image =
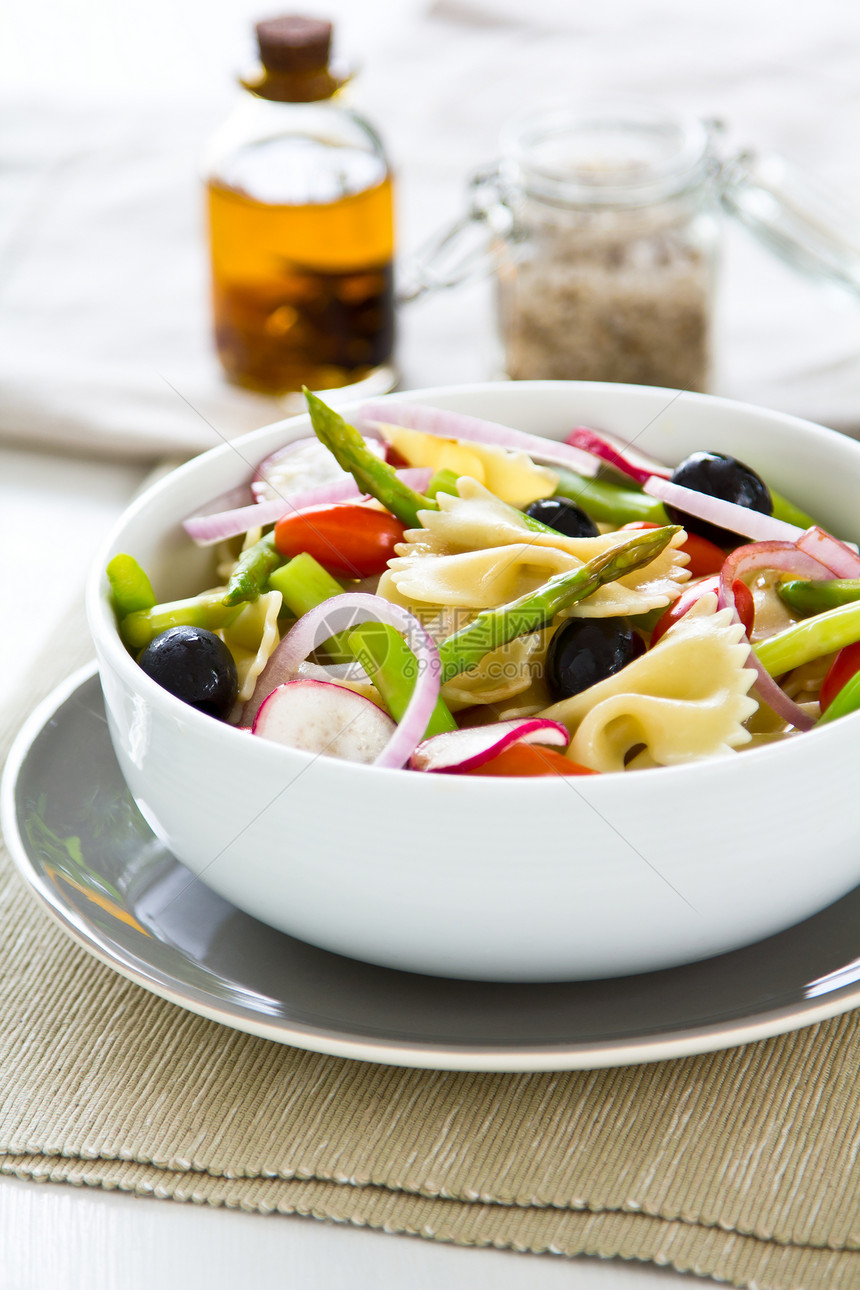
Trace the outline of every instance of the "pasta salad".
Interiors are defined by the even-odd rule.
[[[306,391],[314,433],[265,458],[244,494],[220,499],[184,524],[188,540],[212,549],[212,586],[182,600],[160,603],[147,575],[130,554],[115,555],[107,571],[121,638],[146,673],[182,701],[247,732],[313,754],[426,773],[525,776],[625,772],[676,765],[785,739],[853,711],[860,703],[860,555],[770,488],[753,467],[724,454],[700,451],[673,468],[587,427],[575,427],[561,443],[459,414],[389,400],[365,406],[355,426]]]

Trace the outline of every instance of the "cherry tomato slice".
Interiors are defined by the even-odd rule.
[[[509,776],[584,775],[597,773],[574,762],[555,750],[546,747],[520,743],[509,746],[491,760],[466,773],[473,775],[494,776]]]
[[[712,575],[686,588],[675,602],[668,607],[656,624],[652,632],[651,647],[705,594],[709,592],[718,595],[720,587],[720,575]],[[747,585],[737,578],[732,586],[737,610],[748,636],[752,630],[755,610],[753,596]]]
[[[820,705],[822,713],[828,708],[836,696],[853,676],[860,670],[860,640],[843,648],[836,654],[825,676],[820,693]]]
[[[713,543],[702,537],[688,532],[685,540],[679,549],[687,554],[689,558],[687,568],[692,578],[706,577],[719,572],[725,559],[725,552]],[[623,530],[639,530],[660,527],[652,522],[638,521],[622,525]]]
[[[305,551],[332,573],[352,578],[362,578],[381,574],[395,553],[394,546],[403,540],[405,526],[388,512],[365,506],[349,504],[336,504],[311,507],[285,515],[275,524],[274,539],[277,550],[288,559]]]

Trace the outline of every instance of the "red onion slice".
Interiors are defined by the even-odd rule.
[[[362,496],[353,478],[345,474],[342,479],[307,490],[233,510],[210,515],[199,514],[182,521],[185,532],[201,547],[243,534],[253,527],[274,523],[289,511],[303,510],[311,506],[351,501]],[[429,468],[406,468],[396,472],[398,477],[411,488],[419,492],[426,488],[433,473]]]
[[[566,436],[565,443],[592,454],[641,486],[653,476],[669,479],[672,472],[669,468],[646,457],[621,440],[583,426],[577,426]]]
[[[408,611],[375,595],[359,592],[346,592],[315,607],[297,621],[272,654],[258,680],[254,695],[243,713],[243,724],[247,724],[249,713],[256,700],[258,709],[266,697],[278,686],[296,675],[299,665],[316,649],[332,636],[366,621],[375,621],[387,624],[403,634],[418,663],[418,677],[408,705],[392,736],[373,764],[382,767],[399,768],[404,766],[423,737],[439,695],[441,666],[437,647],[420,622]],[[266,694],[257,695],[266,688]]]
[[[573,447],[482,419],[441,409],[405,403],[375,401],[366,404],[359,410],[358,419],[361,427],[376,430],[385,425],[397,425],[440,437],[482,443],[523,452],[542,462],[560,465],[592,478],[598,473],[599,463],[596,458]]]
[[[643,485],[643,492],[688,514],[702,519],[719,527],[749,538],[757,542],[782,542],[795,543],[805,532],[798,527],[746,507],[678,485],[666,479],[651,476]]]
[[[817,526],[813,526],[801,535],[797,542],[798,547],[826,567],[830,577],[855,579],[860,576],[860,555],[850,547]]]
[[[538,744],[565,749],[571,740],[568,731],[562,724],[545,718],[524,718],[484,726],[441,733],[419,743],[410,760],[410,767],[416,770],[438,773],[463,773],[490,761],[506,748],[516,743]]]
[[[825,566],[798,548],[794,543],[777,541],[751,544],[739,547],[726,558],[720,574],[719,608],[731,608],[736,620],[740,622],[732,584],[743,575],[758,569],[780,570],[803,578],[819,580],[830,578],[830,571]],[[816,722],[786,694],[759,661],[755,651],[751,647],[749,663],[757,673],[756,688],[762,700],[787,722],[800,730],[810,730]]]

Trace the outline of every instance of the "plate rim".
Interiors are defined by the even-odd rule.
[[[671,1060],[728,1049],[795,1031],[838,1016],[860,1006],[860,981],[837,987],[826,999],[757,1012],[739,1019],[634,1038],[554,1044],[481,1046],[429,1044],[408,1040],[377,1041],[341,1030],[281,1019],[273,1023],[238,1004],[228,1007],[213,1004],[204,990],[190,985],[177,988],[177,978],[146,965],[146,961],[125,953],[63,900],[60,891],[48,886],[34,868],[18,825],[17,789],[20,773],[32,746],[62,706],[99,673],[95,659],[74,671],[39,703],[17,732],[6,760],[0,785],[0,825],[16,870],[39,905],[78,946],[119,975],[182,1009],[237,1030],[296,1048],[335,1057],[417,1069],[510,1073],[527,1073],[596,1069]]]

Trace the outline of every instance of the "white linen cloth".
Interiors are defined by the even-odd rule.
[[[192,453],[286,414],[285,404],[228,385],[211,350],[199,156],[225,105],[214,75],[209,92],[190,97],[166,91],[158,105],[8,95],[0,112],[0,438],[105,456],[147,459]],[[357,97],[387,139],[399,178],[401,260],[463,209],[469,173],[496,156],[498,129],[515,112],[562,96],[635,95],[727,122],[726,152],[740,145],[781,153],[860,212],[860,9],[830,0],[800,10],[765,0],[724,0],[716,6],[688,5],[682,0],[611,0],[585,8],[556,0],[441,0],[399,8],[386,0],[359,5],[372,25]],[[860,434],[860,301],[802,280],[739,230],[728,230],[723,282],[718,369],[713,391],[794,412]],[[403,309],[400,348],[401,383],[406,388],[497,376],[490,283],[481,283]],[[344,18],[351,8],[339,0],[320,9]]]

